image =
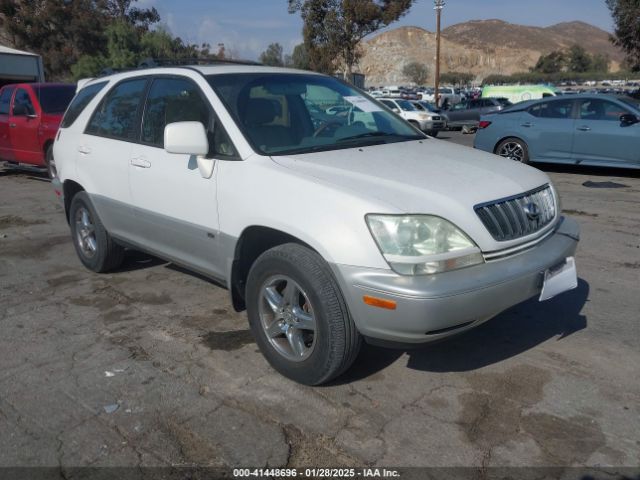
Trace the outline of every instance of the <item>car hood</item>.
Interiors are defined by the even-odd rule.
[[[372,213],[404,213],[427,214],[442,216],[467,229],[469,234],[480,226],[482,230],[480,236],[488,238],[473,209],[475,205],[523,193],[550,182],[546,174],[536,169],[484,152],[434,139],[423,140],[289,156],[277,156],[272,158],[278,164],[336,187],[389,206],[389,212],[367,212]],[[485,248],[495,248],[495,245],[485,244]]]

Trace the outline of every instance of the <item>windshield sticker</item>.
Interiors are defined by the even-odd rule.
[[[377,105],[371,101],[363,97],[357,96],[343,96],[344,100],[345,100],[361,110],[361,111],[369,113],[372,112],[377,112],[382,111],[382,108]]]

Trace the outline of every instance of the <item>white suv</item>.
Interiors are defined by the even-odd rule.
[[[416,128],[426,133],[431,136],[437,136],[438,132],[443,129],[444,125],[440,115],[418,109],[412,101],[402,99],[380,98],[379,101]]]
[[[232,64],[139,70],[91,80],[80,89],[65,115],[54,149],[58,172],[53,186],[63,201],[77,255],[86,267],[98,273],[118,268],[125,248],[144,250],[217,280],[230,290],[234,308],[248,311],[249,325],[262,352],[277,371],[299,382],[315,385],[326,382],[345,371],[355,359],[363,339],[381,343],[422,344],[471,329],[508,308],[537,295],[542,301],[577,285],[573,258],[579,234],[576,222],[560,215],[558,197],[546,173],[502,158],[426,137],[374,100],[335,78],[302,71]],[[346,115],[326,115],[328,106],[345,106]]]

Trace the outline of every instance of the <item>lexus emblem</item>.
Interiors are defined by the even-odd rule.
[[[538,219],[540,215],[540,209],[536,203],[529,203],[524,206],[524,211],[526,214],[529,220],[534,221]]]

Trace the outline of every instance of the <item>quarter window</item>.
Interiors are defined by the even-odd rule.
[[[32,102],[28,92],[23,89],[18,89],[15,96],[14,100],[13,111],[14,115],[16,112],[16,107],[20,106],[24,107],[24,112],[29,115],[35,114],[35,109]]]
[[[109,82],[101,82],[95,84],[89,85],[81,89],[72,100],[65,114],[61,123],[61,128],[67,128],[71,126],[84,110],[87,106],[104,87]]]
[[[529,113],[535,117],[555,119],[568,119],[572,117],[573,104],[573,100],[561,100],[555,101],[546,102],[535,105],[529,109]]]
[[[8,115],[10,110],[10,105],[11,97],[15,89],[14,87],[8,87],[1,91],[3,92],[0,95],[0,114]]]
[[[114,87],[100,104],[94,113],[85,133],[101,136],[104,136],[122,140],[134,140],[136,135],[136,120],[147,81],[146,79],[137,79],[123,82]]]
[[[612,121],[619,122],[622,115],[631,113],[623,107],[611,102],[599,99],[590,99],[582,102],[580,110],[580,118],[583,120],[591,120]]]

